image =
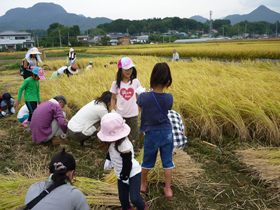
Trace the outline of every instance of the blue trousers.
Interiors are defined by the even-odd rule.
[[[137,207],[138,210],[144,210],[145,208],[145,203],[142,199],[140,195],[141,179],[141,172],[130,178],[129,179],[129,185],[126,184],[122,182],[123,181],[118,179],[118,183],[119,199],[121,203],[122,209],[122,210],[126,210],[131,209],[130,203],[129,200],[129,196],[130,194],[130,199],[133,205]]]

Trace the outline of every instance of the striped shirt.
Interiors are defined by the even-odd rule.
[[[54,119],[58,120],[58,124],[64,133],[68,132],[67,131],[67,124],[63,115],[63,112],[61,106],[57,103],[49,101],[40,104],[34,112],[32,118],[30,125],[30,127],[32,135],[32,140],[36,142],[40,142],[44,140],[52,133],[52,129],[51,124]]]

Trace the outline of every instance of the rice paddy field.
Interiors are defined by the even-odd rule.
[[[136,66],[138,79],[144,87],[149,88],[149,78],[154,65],[159,62],[167,62],[172,72],[173,83],[166,91],[174,96],[173,109],[179,112],[184,120],[188,143],[184,150],[174,151],[174,161],[176,166],[174,170],[172,187],[174,194],[173,199],[165,199],[163,195],[163,172],[160,161],[150,174],[147,193],[141,195],[148,204],[149,209],[275,209],[279,209],[279,165],[278,161],[280,137],[280,106],[279,102],[280,80],[279,62],[263,62],[253,60],[257,58],[280,59],[279,41],[268,41],[270,42],[218,43],[175,45],[175,44],[77,48],[77,59],[78,75],[68,78],[64,76],[54,81],[48,79],[53,72],[66,64],[66,53],[68,48],[45,49],[48,58],[44,61],[46,80],[40,82],[41,101],[45,101],[57,95],[64,94],[68,103],[64,109],[68,120],[83,106],[109,89],[116,76],[118,60],[124,55],[130,56]],[[46,179],[47,167],[52,156],[64,148],[73,154],[77,161],[77,186],[85,194],[92,209],[120,209],[117,194],[114,173],[102,170],[106,155],[100,152],[98,139],[89,147],[82,147],[70,137],[65,145],[53,146],[49,143],[37,144],[19,123],[14,115],[0,119],[0,209],[13,209],[23,203],[28,186],[37,181]],[[24,54],[17,53],[11,54],[0,53],[0,92],[9,91],[16,99],[17,91],[23,81],[17,66]],[[172,62],[164,57],[171,57],[173,47],[183,57],[192,59]],[[216,148],[203,144],[202,140],[210,142],[223,149],[224,156]],[[86,71],[85,69],[91,59],[94,63],[92,70]],[[140,151],[136,156],[141,163],[142,156]],[[143,145],[143,134],[140,134],[140,145]],[[212,58],[223,59],[217,61]]]

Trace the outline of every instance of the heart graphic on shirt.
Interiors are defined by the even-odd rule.
[[[127,88],[129,89],[122,88],[120,91],[120,95],[126,100],[128,101],[134,94],[134,89],[132,88]]]

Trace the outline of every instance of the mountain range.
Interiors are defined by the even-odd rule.
[[[59,5],[52,3],[38,3],[33,6],[29,8],[16,8],[8,10],[4,15],[0,17],[0,31],[11,30],[20,31],[18,30],[37,29],[42,29],[47,30],[51,24],[57,22],[65,26],[71,27],[74,25],[79,25],[80,31],[83,32],[88,29],[95,28],[100,24],[112,22],[114,20],[104,17],[89,18],[81,14],[66,13],[68,12],[65,9]],[[275,23],[277,20],[280,21],[280,13],[271,10],[265,6],[261,5],[250,13],[243,15],[236,14],[227,16],[222,19],[229,19],[231,22],[231,26],[239,22],[246,20],[250,22],[259,21],[266,21],[270,23]],[[189,18],[200,22],[205,23],[208,19],[198,15]]]
[[[278,13],[270,9],[263,5],[261,5],[256,9],[251,12],[252,13],[241,15],[237,14],[231,15],[229,15],[223,18],[224,19],[228,19],[231,21],[231,25],[233,25],[239,22],[244,21],[246,20],[250,22],[265,21],[271,23],[275,23],[277,20],[280,21],[280,13]],[[197,21],[205,23],[208,19],[197,15],[198,16],[193,16],[189,18]]]
[[[52,23],[58,22],[63,25],[71,27],[74,25],[79,25],[80,31],[84,31],[92,28],[96,28],[96,26],[100,24],[113,22],[112,20],[104,17],[91,18],[80,15],[69,13],[61,6],[53,3],[38,3],[33,6],[29,8],[16,8],[8,10],[4,15],[0,17],[0,31],[11,30],[20,31],[18,30],[37,29],[42,29],[47,30]]]

